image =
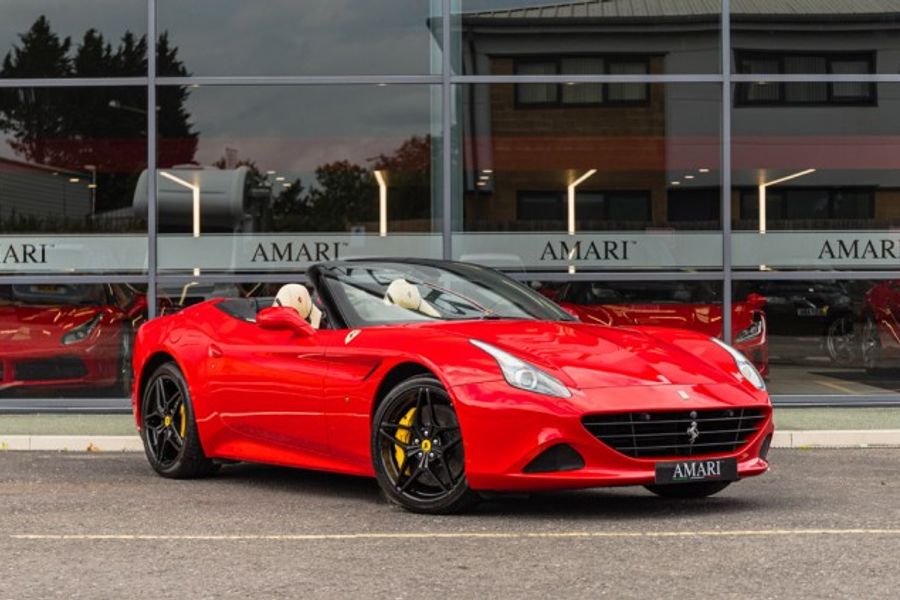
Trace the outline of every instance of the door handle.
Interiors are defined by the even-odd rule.
[[[208,351],[210,358],[218,358],[223,356],[223,352],[218,346],[214,344],[210,344]]]

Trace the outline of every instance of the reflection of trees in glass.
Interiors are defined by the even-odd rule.
[[[412,136],[390,155],[382,154],[369,160],[371,167],[361,166],[348,161],[337,161],[319,166],[315,171],[315,184],[306,190],[297,179],[290,188],[282,191],[273,198],[274,229],[278,231],[346,231],[355,226],[371,227],[378,222],[378,185],[372,171],[379,170],[385,172],[388,194],[389,229],[401,222],[419,220],[425,221],[417,228],[428,230],[431,205],[431,136]]]
[[[87,174],[96,169],[95,213],[131,206],[137,177],[146,166],[147,106],[145,86],[44,88],[28,87],[0,89],[0,128],[11,136],[8,142],[13,151],[27,161]],[[75,48],[69,37],[61,39],[52,29],[47,18],[41,15],[6,55],[0,70],[0,76],[10,78],[120,77],[145,75],[147,71],[147,39],[127,31],[117,43],[110,43],[97,30],[89,29]],[[158,162],[162,166],[192,162],[197,147],[197,132],[193,131],[184,105],[189,93],[184,86],[161,86],[157,93],[159,135],[169,141],[160,148]],[[163,33],[157,43],[158,63],[170,73],[186,77],[188,72]]]

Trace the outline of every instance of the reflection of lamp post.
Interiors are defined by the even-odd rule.
[[[192,219],[193,229],[193,238],[199,238],[201,234],[200,229],[200,187],[165,171],[159,171],[160,175],[192,191],[193,211]],[[196,266],[193,271],[195,276],[200,274],[200,269]]]
[[[379,235],[384,238],[387,234],[387,187],[384,172],[380,170],[375,170],[374,175],[379,187]]]
[[[767,226],[766,203],[766,191],[768,187],[782,183],[813,173],[817,169],[811,168],[768,182],[761,182],[758,188],[759,210],[759,233],[766,234]]]
[[[571,236],[575,234],[576,226],[576,207],[575,203],[577,186],[585,181],[596,173],[597,169],[591,169],[573,182],[568,185],[567,192],[568,192],[567,201],[568,232]]]
[[[91,175],[91,183],[87,186],[91,191],[91,215],[95,214],[96,210],[96,199],[97,177],[97,169],[96,165],[84,165],[86,170],[90,171]]]
[[[598,169],[591,169],[568,185],[567,190],[567,209],[568,235],[574,235],[576,231],[576,187],[585,181],[596,173]],[[569,273],[575,273],[575,265],[569,265]],[[572,250],[574,253],[574,244]]]

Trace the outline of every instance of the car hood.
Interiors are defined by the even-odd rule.
[[[436,324],[430,326],[488,343],[546,370],[560,378],[566,383],[583,389],[635,385],[685,385],[733,383],[734,379],[722,370],[671,344],[637,330],[601,326],[577,322],[508,321],[465,322]]]
[[[95,306],[0,306],[0,348],[21,345],[33,345],[48,341],[56,344],[67,331],[89,321],[101,310]]]
[[[658,304],[649,303],[638,304],[580,305],[563,303],[564,307],[573,312],[584,322],[610,326],[640,326],[671,327],[690,330],[713,337],[720,334],[722,326],[722,305],[710,303]],[[732,316],[732,325],[733,333],[737,333],[750,325],[753,310],[744,303],[737,302],[733,305]]]

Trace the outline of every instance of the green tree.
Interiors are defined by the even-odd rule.
[[[110,86],[69,88],[24,88],[0,90],[0,129],[10,134],[9,143],[14,152],[30,162],[81,172],[93,171],[96,182],[96,212],[129,206],[132,202],[137,176],[146,166],[147,108],[146,89],[139,86]],[[126,31],[116,45],[111,44],[96,29],[89,29],[73,51],[70,38],[61,39],[54,33],[47,18],[41,15],[4,58],[0,77],[123,77],[145,75],[147,68],[147,39]],[[157,118],[160,143],[158,162],[162,167],[193,162],[198,142],[185,106],[190,92],[183,86],[161,86],[157,94]],[[164,32],[156,44],[161,71],[187,76],[188,72]]]
[[[346,231],[352,226],[377,220],[377,184],[373,175],[367,168],[345,161],[336,161],[318,167],[315,172],[317,185],[308,192],[302,227],[308,231]]]

